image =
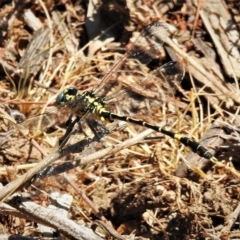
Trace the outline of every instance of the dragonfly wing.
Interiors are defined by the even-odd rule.
[[[116,79],[115,73],[116,74],[124,63],[128,58],[132,58],[137,60],[144,64],[148,64],[151,60],[159,58],[159,54],[165,39],[168,35],[168,23],[161,21],[156,21],[144,28],[140,34],[127,50],[125,54],[117,61],[115,63],[104,75],[101,79],[101,81],[96,88],[91,91],[95,94],[101,90],[109,79],[112,78]]]
[[[171,61],[152,71],[146,78],[142,80],[142,83],[146,86],[148,86],[150,82],[156,86],[156,90],[161,94],[173,96],[176,91],[177,88],[181,82],[185,74],[185,70],[184,66],[181,62],[177,61]],[[160,98],[161,101],[165,100]]]
[[[15,122],[8,119],[9,124],[12,125],[10,132],[12,132],[16,130],[21,131],[24,135],[28,135],[31,137],[44,133],[47,129],[57,124],[62,124],[66,122],[70,113],[68,109],[56,107],[49,107],[45,113],[40,114],[27,118],[21,122],[19,123],[15,123]]]

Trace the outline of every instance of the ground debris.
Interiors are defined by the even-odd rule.
[[[50,237],[84,239],[131,239],[164,239],[168,240],[183,239],[240,239],[239,224],[240,169],[239,158],[239,116],[240,92],[239,88],[240,70],[239,34],[240,30],[239,3],[231,0],[219,1],[164,1],[160,0],[126,1],[67,1],[0,1],[0,90],[0,131],[0,165],[1,193],[9,191],[7,183],[17,182],[26,176],[44,159],[54,159],[54,163],[29,177],[21,187],[11,192],[20,194],[0,205],[0,224],[2,237],[16,237],[43,238],[45,233],[38,230],[44,225],[51,227]],[[175,140],[141,126],[104,120],[95,114],[90,125],[86,119],[69,130],[68,126],[76,120],[68,110],[62,111],[55,104],[56,96],[66,87],[73,86],[82,92],[100,89],[99,94],[108,104],[107,110],[142,120],[180,134],[201,143],[217,161],[210,161],[191,151]],[[149,56],[143,54],[146,65],[140,63],[139,54],[133,59],[127,59],[121,69],[114,69],[114,73],[108,77],[109,70],[123,54],[127,48],[130,56],[132,51],[129,47],[143,29],[149,24],[161,20],[167,28],[158,35],[164,44],[156,48],[148,49]],[[176,62],[185,70],[180,72],[183,81],[167,86],[153,70],[169,62]],[[97,219],[107,231],[100,235],[91,226]],[[52,196],[57,192],[61,197],[67,195],[74,199],[62,204]],[[56,150],[66,139],[66,146],[58,154],[48,155]],[[64,209],[64,216],[58,214],[58,208]],[[29,131],[26,135],[19,126],[25,127]],[[25,124],[19,125],[22,116],[26,119]],[[141,54],[142,45],[135,46]],[[81,233],[77,232],[79,225],[83,229]],[[75,106],[80,116],[80,108]],[[148,63],[147,58],[155,60]],[[85,229],[89,235],[84,237]]]

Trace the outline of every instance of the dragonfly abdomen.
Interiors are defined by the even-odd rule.
[[[164,134],[172,138],[177,140],[183,144],[188,147],[194,152],[198,154],[200,156],[210,160],[210,161],[215,162],[218,160],[204,147],[199,143],[187,137],[180,135],[182,134],[172,132],[165,129],[165,128],[154,125],[149,123],[142,120],[129,117],[112,113],[104,108],[103,107],[99,113],[100,117],[106,118],[111,120],[115,119],[133,123],[142,126],[144,126],[153,130]]]

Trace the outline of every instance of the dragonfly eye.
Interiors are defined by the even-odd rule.
[[[74,87],[70,87],[66,89],[65,92],[66,95],[71,95],[75,96],[77,94],[78,90],[78,89]]]
[[[56,104],[59,105],[60,105],[66,102],[67,101],[66,96],[67,95],[63,92],[62,92],[57,96],[56,100]]]

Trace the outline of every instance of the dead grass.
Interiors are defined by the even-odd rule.
[[[193,1],[176,5],[152,1],[100,2],[95,12],[91,3],[81,5],[78,1],[55,2],[49,1],[45,2],[39,1],[35,3],[0,5],[0,15],[4,20],[0,22],[1,32],[1,80],[0,84],[1,116],[1,133],[0,176],[3,187],[0,194],[0,198],[6,201],[0,205],[1,237],[15,235],[42,238],[47,231],[53,237],[57,229],[62,239],[100,239],[94,231],[89,230],[91,223],[98,219],[105,221],[127,239],[232,239],[240,234],[238,225],[239,207],[239,155],[239,122],[239,77],[238,24],[226,27],[228,19],[236,19],[237,3],[228,4],[231,15],[227,16],[223,15],[224,5],[219,4],[218,9],[220,15],[214,12],[215,6],[197,4]],[[214,164],[192,152],[178,142],[162,135],[135,125],[103,122],[112,132],[103,134],[97,142],[90,130],[84,128],[90,139],[86,142],[86,137],[81,133],[71,138],[71,144],[81,141],[70,154],[54,154],[54,147],[64,134],[65,126],[69,113],[56,112],[52,110],[57,94],[67,86],[75,86],[84,92],[97,87],[100,79],[119,57],[123,55],[125,47],[132,36],[138,35],[141,29],[154,20],[166,20],[172,27],[170,37],[165,39],[167,48],[160,51],[161,60],[157,60],[147,66],[129,59],[118,74],[112,75],[108,91],[101,90],[99,94],[113,96],[123,87],[129,89],[122,94],[110,100],[109,109],[139,118],[154,124],[160,125],[200,141],[220,161]],[[177,59],[185,65],[186,75],[176,93],[169,95],[164,103],[160,102],[150,83],[144,88],[140,81],[158,65],[168,62],[170,58]],[[35,125],[34,116],[51,111],[49,127],[37,134],[20,129],[15,122],[18,118],[26,117]],[[66,172],[35,181],[32,185],[29,180],[41,169],[46,167],[52,159],[53,167],[62,166],[59,172]],[[121,79],[122,85],[115,86],[116,75]],[[17,198],[5,198],[14,193],[20,193]],[[211,17],[222,24],[218,26],[213,24]],[[106,239],[111,238],[111,234],[105,235]],[[206,9],[212,9],[211,16]],[[103,132],[104,127],[99,125]]]

